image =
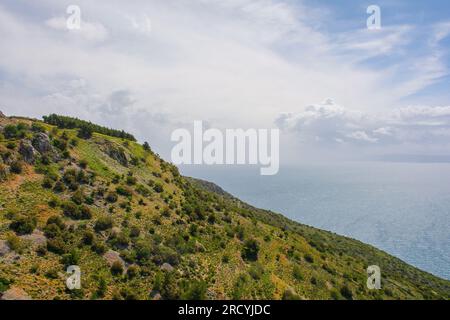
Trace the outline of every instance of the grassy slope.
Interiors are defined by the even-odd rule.
[[[163,298],[200,298],[280,299],[288,293],[301,299],[450,299],[450,283],[415,268],[383,252],[361,242],[293,222],[278,214],[254,208],[223,192],[214,185],[179,176],[177,169],[165,162],[151,151],[146,151],[136,143],[96,134],[89,140],[77,139],[75,130],[56,130],[50,126],[42,124],[54,139],[60,139],[65,131],[68,141],[75,140],[77,145],[68,147],[70,158],[42,166],[38,156],[35,165],[24,165],[22,174],[10,174],[0,185],[0,239],[15,243],[16,252],[0,258],[0,290],[10,287],[19,287],[35,299],[109,299],[114,298],[149,299],[151,290],[161,291]],[[69,168],[84,171],[86,175],[95,174],[95,179],[78,186],[85,196],[93,199],[86,204],[92,212],[92,219],[74,220],[65,216],[60,205],[50,206],[49,201],[62,203],[69,201],[74,192],[68,189],[59,193],[42,186],[43,178],[52,171],[59,180]],[[66,226],[57,237],[63,242],[62,252],[56,253],[40,248],[22,236],[18,238],[9,225],[19,215],[37,217],[37,230],[45,230],[48,217],[61,216]],[[87,232],[94,234],[94,242],[119,253],[126,263],[126,267],[135,266],[136,275],[113,275],[105,258],[94,247],[83,240]],[[71,260],[80,266],[83,274],[81,291],[68,291],[65,287],[65,267]],[[366,267],[373,264],[380,265],[382,272],[382,290],[367,290],[366,285]],[[125,185],[129,171],[137,180],[135,184],[128,186],[133,192],[130,196],[119,195],[117,202],[111,203],[105,200],[107,194],[114,191],[118,185]],[[257,261],[243,259],[242,254],[247,239],[256,239],[259,249]],[[106,148],[123,149],[129,159],[136,158],[127,168],[107,155]],[[20,139],[1,139],[0,153],[10,152],[16,157]],[[94,231],[95,221],[104,216],[111,216],[115,227],[102,231]],[[14,118],[2,118],[0,124],[24,122],[31,124],[31,120]],[[173,272],[161,271],[160,265],[169,261],[175,268]],[[144,196],[138,193],[138,184],[151,192]],[[86,170],[79,167],[80,159],[88,161]],[[163,192],[155,191],[154,184],[162,184]],[[15,149],[7,149],[7,143],[15,141]],[[137,228],[140,232],[139,237],[132,234]],[[117,238],[122,239],[122,245],[117,245]],[[26,132],[30,139],[32,132]]]

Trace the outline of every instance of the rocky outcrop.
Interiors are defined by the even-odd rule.
[[[23,290],[19,288],[13,287],[6,291],[5,291],[1,297],[1,300],[32,300],[30,296]]]
[[[129,161],[127,156],[123,148],[112,146],[114,145],[109,145],[107,148],[106,152],[110,157],[118,162],[122,165],[126,167],[128,166]]]
[[[23,140],[25,141],[21,141],[19,148],[19,152],[22,156],[25,162],[32,164],[34,163],[36,158],[37,152],[32,145],[28,140]]]
[[[0,118],[6,118],[6,116],[2,113],[4,112],[0,111]]]
[[[44,154],[52,152],[53,150],[49,137],[44,133],[39,132],[41,133],[36,133],[32,141],[32,145],[40,154]]]
[[[10,252],[11,251],[7,243],[8,242],[4,240],[0,240],[0,257],[4,256]]]
[[[161,270],[165,271],[170,272],[174,270],[174,267],[168,263],[163,263],[165,264],[162,264],[160,268],[161,268]]]
[[[31,242],[32,245],[37,246],[43,246],[47,244],[47,239],[43,232],[39,230],[34,230],[32,234],[26,235],[21,236],[22,239],[27,241]]]
[[[125,263],[123,259],[121,258],[119,253],[115,251],[111,250],[110,250],[103,255],[109,266],[111,266],[115,263],[113,262],[118,262],[122,264],[123,267],[125,267]]]
[[[3,162],[0,157],[0,181],[3,181],[7,179],[9,172],[9,168],[1,162]]]

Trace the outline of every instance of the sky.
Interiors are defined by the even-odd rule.
[[[281,130],[281,162],[288,164],[334,160],[387,159],[391,157],[441,159],[450,156],[450,78],[449,74],[450,26],[450,3],[446,1],[380,1],[196,0],[77,1],[45,0],[36,1],[2,0],[0,4],[0,110],[6,114],[39,117],[51,113],[71,115],[111,127],[123,129],[150,143],[153,149],[169,160],[171,147],[170,134],[176,128],[192,128],[194,120],[202,120],[211,128],[277,128]],[[68,5],[78,5],[81,10],[81,30],[69,30],[66,26]],[[381,29],[367,29],[368,5],[378,5],[381,10]]]

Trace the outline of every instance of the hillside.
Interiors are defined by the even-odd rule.
[[[152,151],[148,144],[141,145],[129,134],[69,118],[47,117],[45,122],[26,118],[6,117],[0,114],[0,291],[3,299],[23,298],[42,299],[450,299],[450,283],[413,267],[369,245],[294,222],[281,215],[247,205],[211,183],[181,176],[176,167],[165,161]],[[82,273],[82,289],[70,291],[65,287],[66,269],[70,265],[79,265]],[[366,267],[374,264],[380,266],[382,274],[382,290],[366,289]]]

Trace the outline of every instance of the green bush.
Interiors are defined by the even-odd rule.
[[[63,255],[62,260],[62,262],[66,267],[72,265],[76,265],[79,263],[80,255],[80,251],[76,249],[72,249],[69,253]]]
[[[127,269],[127,277],[130,279],[134,278],[138,276],[140,271],[138,266],[133,265],[131,266]]]
[[[345,299],[350,300],[354,299],[353,298],[353,293],[351,289],[346,285],[345,285],[340,289],[340,293]]]
[[[83,235],[83,236],[82,240],[85,245],[92,245],[94,243],[95,239],[95,234],[93,232],[89,231],[85,231]]]
[[[129,187],[125,186],[118,186],[116,189],[117,194],[118,194],[122,196],[128,197],[132,196],[132,191]]]
[[[13,234],[12,234],[7,237],[7,242],[10,249],[20,254],[23,250],[25,247],[25,245],[21,238]]]
[[[161,186],[163,185],[159,183],[155,183],[155,185],[153,187],[154,191],[158,193],[162,193],[164,190],[163,186]]]
[[[48,177],[44,177],[43,184],[42,182],[42,187],[48,189],[52,189],[53,187],[54,181]]]
[[[10,166],[10,171],[13,173],[17,174],[21,174],[23,171],[23,162],[21,161],[14,161]]]
[[[65,185],[61,181],[57,181],[54,186],[53,189],[54,192],[60,193],[65,191],[66,189]]]
[[[48,239],[47,244],[47,250],[56,254],[61,255],[65,253],[66,251],[65,244],[64,240],[60,237],[57,237],[53,239]]]
[[[180,298],[184,300],[205,300],[206,296],[207,288],[207,284],[203,281],[197,281],[193,280],[195,281],[185,281],[184,285],[183,286],[181,296]]]
[[[244,245],[242,251],[242,257],[244,260],[251,261],[257,261],[258,257],[259,249],[259,243],[254,239],[249,239],[244,242]]]
[[[18,234],[20,235],[31,234],[36,227],[37,223],[37,220],[35,216],[29,215],[24,215],[20,214],[15,216],[9,227]]]
[[[106,199],[109,203],[113,203],[117,202],[118,198],[118,197],[117,193],[113,192],[109,192],[107,195]]]
[[[124,270],[123,267],[122,263],[119,261],[114,261],[111,267],[111,273],[116,276],[118,275],[122,275]]]
[[[18,133],[18,131],[17,126],[13,125],[6,125],[3,130],[3,133],[6,139],[12,139],[17,137]]]
[[[113,224],[113,221],[111,217],[107,216],[102,216],[104,217],[99,217],[96,222],[94,228],[97,232],[104,231],[112,228]]]

